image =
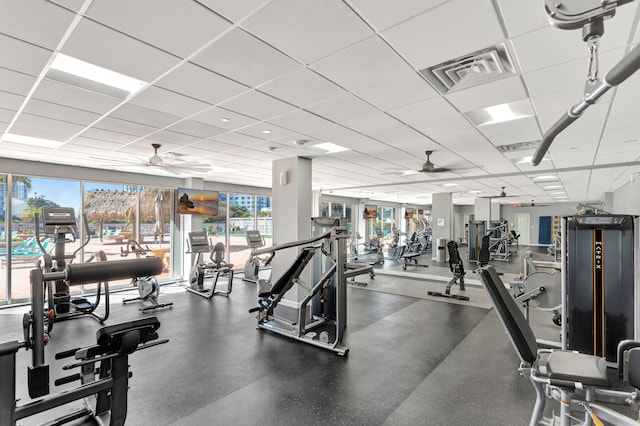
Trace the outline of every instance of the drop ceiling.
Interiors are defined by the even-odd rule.
[[[483,0],[272,0],[163,0],[0,0],[0,133],[43,138],[63,142],[57,149],[0,141],[0,157],[59,163],[164,176],[201,177],[208,181],[270,187],[272,161],[297,155],[313,159],[313,188],[337,195],[419,204],[429,204],[433,192],[454,192],[454,203],[472,204],[475,196],[499,195],[501,186],[514,197],[499,201],[546,202],[560,201],[548,181],[538,182],[536,176],[555,175],[554,188],[560,184],[571,202],[602,200],[605,192],[615,191],[640,171],[640,73],[613,90],[557,138],[543,162],[537,168],[524,161],[547,128],[582,98],[587,66],[587,49],[579,31],[560,30],[549,25],[541,1]],[[516,73],[443,94],[419,71],[497,46],[504,47]],[[145,81],[143,90],[123,98],[55,81],[48,69],[57,52]],[[638,2],[619,7],[616,16],[605,22],[605,33],[600,42],[600,69],[605,72],[624,56],[638,40]],[[510,102],[530,112],[524,119],[479,126],[473,119],[480,109]],[[152,155],[155,142],[161,144],[160,153],[184,162],[185,171],[142,164]],[[424,150],[434,151],[431,161],[448,172],[434,174],[406,173],[420,168],[426,159]],[[314,147],[326,141],[348,148],[349,152],[327,153]],[[201,173],[187,170],[189,164],[209,164],[212,171]],[[524,150],[500,149],[505,145],[524,146]]]

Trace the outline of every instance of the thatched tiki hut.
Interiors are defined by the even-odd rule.
[[[140,223],[153,223],[153,229],[154,239],[163,242],[166,231],[166,227],[165,223],[169,221],[171,217],[172,203],[172,190],[151,187],[147,187],[140,193]]]
[[[103,241],[103,226],[105,221],[114,220],[129,220],[133,227],[131,235],[136,235],[135,224],[135,216],[136,192],[93,190],[88,193],[84,203],[84,212],[88,221],[95,221],[99,222],[99,235],[100,241]]]

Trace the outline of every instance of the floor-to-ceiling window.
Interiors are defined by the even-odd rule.
[[[78,226],[82,224],[78,219],[81,204],[80,191],[80,182],[72,180],[52,179],[23,176],[13,176],[13,192],[16,196],[15,208],[12,212],[11,225],[11,264],[7,265],[6,256],[1,266],[11,268],[10,297],[12,303],[16,302],[25,301],[30,297],[29,273],[35,266],[38,258],[45,252],[54,254],[56,235],[44,233],[42,214],[42,207],[68,207],[74,209]],[[65,256],[76,253],[76,258],[67,261],[82,261],[78,250],[82,243],[84,234],[80,228],[76,234],[67,234],[64,243]],[[71,291],[78,293],[82,289],[78,288]],[[36,220],[40,226],[36,228]],[[38,245],[38,236],[40,241]]]

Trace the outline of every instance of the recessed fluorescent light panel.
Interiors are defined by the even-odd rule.
[[[458,186],[458,184],[456,183],[446,183],[441,186],[445,187],[449,187]]]
[[[477,126],[481,126],[506,122],[533,116],[533,111],[529,99],[519,101],[496,105],[474,111],[466,112],[465,115]]]
[[[482,193],[482,191],[474,190],[469,191],[470,194],[477,194]]]
[[[2,141],[10,142],[20,144],[34,146],[49,148],[57,148],[64,144],[63,142],[55,141],[51,140],[20,135],[7,133],[2,137]]]
[[[328,142],[324,143],[320,143],[315,145],[312,147],[324,150],[327,153],[335,153],[344,151],[348,151],[350,149]]]
[[[144,87],[147,83],[129,76],[78,59],[61,53],[58,53],[51,64],[46,76],[46,78],[89,90],[123,99],[130,94],[135,93]]]
[[[564,187],[561,185],[552,185],[548,186],[545,186],[541,189],[546,190],[550,190],[561,189]]]
[[[537,182],[546,181],[555,181],[560,179],[556,176],[552,175],[543,175],[541,176],[537,176],[532,178],[532,180]]]

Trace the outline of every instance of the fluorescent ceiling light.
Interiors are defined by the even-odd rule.
[[[445,187],[449,187],[458,186],[458,184],[456,183],[446,183],[441,186]]]
[[[270,134],[272,131],[268,129],[266,129],[261,132],[264,134]]]
[[[348,151],[350,149],[328,142],[324,143],[314,145],[314,148],[318,148],[326,151],[326,153],[335,153],[344,151]]]
[[[546,186],[542,188],[544,190],[548,190],[561,189],[564,187],[561,185],[549,185],[551,186]]]
[[[7,133],[2,137],[2,141],[34,146],[49,148],[57,148],[64,144],[63,142],[20,135]]]
[[[557,192],[551,192],[548,194],[554,196],[561,195],[567,195],[565,191],[559,191]]]
[[[533,112],[530,101],[527,99],[503,104],[495,105],[481,109],[464,113],[478,126],[481,126],[505,122],[533,116]]]
[[[532,160],[533,156],[526,156],[516,161],[516,164],[521,164],[530,163]],[[550,161],[550,159],[546,158],[544,158],[540,161]]]
[[[469,191],[470,194],[477,194],[482,193],[482,191],[474,190]]]
[[[552,175],[544,175],[540,176],[537,176],[532,178],[532,180],[537,181],[551,181],[558,180],[560,179],[556,176]]]
[[[416,170],[406,170],[401,172],[401,175],[405,176],[414,175],[420,173]]]
[[[98,66],[64,54],[58,53],[51,64],[50,68],[96,82],[123,90],[130,93],[134,93],[138,91],[147,84],[147,83],[129,76]]]

